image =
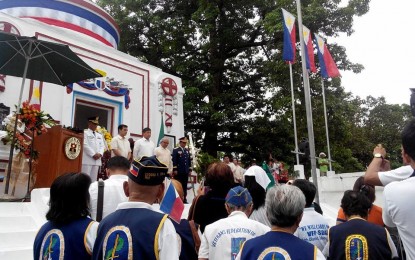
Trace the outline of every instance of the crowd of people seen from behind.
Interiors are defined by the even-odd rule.
[[[169,138],[162,138],[157,148],[150,140],[151,130],[146,128],[141,141],[136,141],[133,147],[125,138],[126,126],[122,125],[119,129],[120,136],[112,147],[113,156],[107,163],[107,180],[95,181],[96,176],[90,173],[95,165],[82,167],[90,172],[64,174],[55,179],[50,189],[49,210],[46,215],[47,221],[37,233],[33,248],[34,259],[158,259],[162,260],[187,259],[331,259],[415,259],[415,217],[414,206],[415,188],[415,122],[413,118],[404,128],[401,134],[403,166],[397,169],[385,171],[386,149],[378,144],[373,151],[373,158],[364,176],[359,177],[351,189],[345,191],[341,200],[335,225],[330,226],[330,220],[315,201],[317,190],[313,183],[304,179],[296,179],[283,184],[275,176],[276,169],[282,170],[274,159],[266,160],[261,166],[253,162],[246,170],[241,167],[239,160],[227,155],[222,162],[216,162],[210,165],[192,201],[187,205],[187,180],[191,170],[191,157],[186,145],[188,141],[186,137],[180,138],[178,147],[168,151]],[[160,210],[160,202],[167,198],[166,191],[170,185],[174,186],[177,197],[172,199],[172,204],[182,201],[187,208],[179,221]],[[383,208],[375,205],[375,186],[384,186],[383,196],[384,201]],[[91,129],[84,133],[91,139],[96,136]],[[99,159],[99,155],[91,150],[89,154]],[[90,122],[92,127],[98,121],[93,117]]]

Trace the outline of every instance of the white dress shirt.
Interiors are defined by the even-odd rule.
[[[104,187],[103,208],[103,212],[102,216],[103,218],[115,211],[119,203],[128,201],[128,197],[126,197],[123,187],[123,183],[129,179],[126,175],[116,174],[118,175],[111,175],[108,179],[104,181]],[[97,212],[98,188],[98,182],[96,181],[91,184],[89,190],[90,195],[91,213],[91,218],[95,220]]]
[[[171,152],[166,148],[164,148],[161,146],[158,147],[154,149],[154,154],[158,159],[159,161],[168,166],[168,173],[171,173],[173,169],[173,166]]]
[[[410,165],[406,165],[389,171],[379,172],[378,171],[378,176],[383,186],[385,186],[392,182],[397,181],[405,180],[406,179],[412,174],[414,170]]]
[[[415,259],[415,247],[414,243],[415,239],[415,203],[414,199],[415,195],[415,176],[402,181],[391,183],[385,186],[383,193],[384,197],[384,202],[382,214],[383,214],[383,220],[386,226],[397,227],[401,239],[406,253],[407,259]]]
[[[154,151],[155,147],[154,143],[149,139],[141,138],[135,142],[133,152],[133,158],[139,160],[144,156],[148,157],[154,155]]]
[[[127,138],[118,135],[111,140],[111,157],[114,157],[115,155],[113,151],[112,150],[114,149],[118,149],[118,151],[122,154],[120,155],[128,159],[128,155],[131,151],[130,143]]]

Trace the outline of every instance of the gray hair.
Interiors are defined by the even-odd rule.
[[[169,141],[169,138],[165,137],[164,136],[161,140],[160,138],[159,145],[164,141]]]
[[[273,226],[284,227],[289,227],[293,226],[296,222],[298,218],[303,212],[306,203],[304,195],[300,189],[294,186],[290,185],[282,185],[280,186],[275,186],[267,191],[265,206],[268,219]]]
[[[225,204],[229,207],[230,212],[236,211],[240,211],[244,212],[250,208],[253,203],[254,202],[250,202],[245,206],[240,206],[238,207],[228,203]]]

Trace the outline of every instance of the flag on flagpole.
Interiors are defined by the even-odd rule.
[[[341,75],[330,53],[329,52],[327,47],[323,39],[316,34],[315,33],[315,38],[317,46],[319,61],[321,70],[321,74],[323,78],[329,78],[340,77]]]
[[[171,219],[172,219],[178,223],[180,223],[182,213],[184,209],[184,205],[183,202],[179,196],[179,195],[171,181],[170,182],[166,192],[160,204],[160,210],[165,213],[169,215]]]
[[[295,43],[296,45],[296,36],[295,21],[295,17],[284,9],[282,9],[283,17],[284,38],[283,45],[283,60],[288,62],[293,63],[295,62],[296,48]]]
[[[38,81],[34,80],[33,83],[31,98],[29,103],[32,105],[34,109],[36,109],[40,111],[40,81]]]
[[[303,35],[305,46],[305,52],[306,64],[306,68],[312,72],[315,73],[317,72],[315,65],[314,56],[314,52],[313,43],[310,30],[305,26],[303,24]]]
[[[157,145],[159,145],[161,140],[164,136],[164,124],[163,119],[163,115],[161,112],[161,122],[159,134],[158,138]]]

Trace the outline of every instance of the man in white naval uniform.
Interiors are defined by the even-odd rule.
[[[95,131],[99,123],[99,117],[96,116],[88,118],[88,129],[84,129],[84,144],[83,149],[82,168],[82,172],[90,176],[92,181],[96,181],[98,173],[99,167],[102,165],[101,158],[104,152],[105,147],[104,140],[103,136],[99,133]]]

